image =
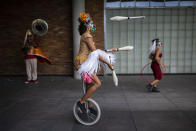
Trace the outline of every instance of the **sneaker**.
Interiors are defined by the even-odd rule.
[[[93,115],[97,115],[97,112],[94,108],[90,107],[89,106],[90,113],[95,114]]]
[[[153,87],[152,90],[152,92],[160,92],[160,91],[157,87]]]
[[[149,83],[150,84],[146,85],[146,87],[149,91],[150,90],[154,87]]]
[[[82,105],[80,102],[80,101],[78,101],[77,104],[80,109],[81,109],[82,113],[86,114],[87,113],[86,110],[84,102]]]
[[[38,82],[38,80],[34,80],[34,83],[37,84]]]
[[[30,83],[30,80],[26,80],[25,83],[26,84]]]

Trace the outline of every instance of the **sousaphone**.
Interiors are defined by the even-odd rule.
[[[41,19],[37,19],[33,21],[32,24],[32,29],[33,33],[39,36],[41,36],[45,35],[48,31],[48,25],[46,21]]]
[[[33,33],[39,36],[41,36],[45,35],[48,31],[48,25],[46,21],[41,19],[37,19],[33,21],[32,24],[32,29]],[[51,64],[51,62],[48,58],[43,52],[40,48],[36,47],[38,48],[31,48],[28,53],[30,55],[35,55],[40,62],[44,63]]]

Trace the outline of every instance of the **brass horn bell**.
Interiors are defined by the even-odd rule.
[[[32,29],[33,33],[39,36],[41,36],[45,35],[48,31],[48,25],[46,21],[41,19],[37,19],[33,21],[32,24]]]

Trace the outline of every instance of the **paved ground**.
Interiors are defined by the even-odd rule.
[[[81,83],[79,80],[75,80],[71,77],[65,76],[39,76],[39,84],[36,85],[32,83],[28,85],[23,84],[25,77],[7,77],[0,76],[0,131],[196,131],[196,75],[169,75],[164,77],[164,78],[160,84],[161,93],[148,93],[144,87],[147,84],[141,80],[140,76],[119,76],[119,87],[114,87],[112,81],[112,76],[107,76],[101,77],[102,83],[102,87],[95,93],[94,98],[100,105],[102,112],[100,121],[95,126],[84,126],[78,123],[73,119],[72,108],[76,99],[80,98],[82,94]]]

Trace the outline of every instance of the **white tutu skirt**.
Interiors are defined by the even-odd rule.
[[[99,70],[101,66],[104,68],[104,72],[106,69],[107,65],[104,63],[100,61],[99,60],[99,56],[100,56],[108,62],[113,63],[115,62],[115,55],[111,53],[106,53],[105,51],[98,49],[90,53],[86,61],[80,66],[78,70],[79,74],[83,75],[81,74],[84,73],[89,73],[87,74],[91,75],[95,73],[96,74]]]

